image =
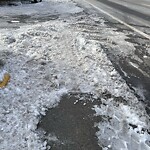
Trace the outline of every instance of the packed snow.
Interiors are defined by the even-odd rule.
[[[138,100],[115,69],[105,53],[103,45],[111,44],[108,39],[116,41],[117,45],[115,50],[124,49],[127,51],[120,51],[126,54],[130,48],[130,52],[134,51],[134,46],[130,43],[125,41],[126,35],[106,26],[103,18],[95,13],[87,14],[77,3],[70,0],[51,0],[32,5],[29,4],[10,7],[6,6],[0,8],[0,15],[11,16],[20,14],[23,15],[43,15],[48,13],[52,15],[58,15],[58,19],[32,24],[23,25],[18,29],[0,29],[0,79],[2,82],[4,73],[10,73],[11,79],[6,87],[0,89],[0,149],[9,150],[43,150],[47,148],[47,142],[41,140],[39,134],[36,130],[40,115],[45,115],[45,111],[58,105],[62,95],[71,92],[91,93],[100,98],[102,93],[109,92],[114,97],[110,98],[102,98],[102,105],[98,106],[93,106],[97,116],[103,116],[104,120],[94,125],[99,127],[99,132],[95,133],[99,140],[99,145],[103,146],[103,149],[124,150],[150,150],[149,142],[150,136],[148,132],[150,126],[149,121],[143,106]],[[121,97],[124,101],[119,103],[115,101],[115,97]],[[136,128],[132,128],[132,125],[136,125]]]

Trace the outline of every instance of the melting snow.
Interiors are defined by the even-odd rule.
[[[121,149],[127,149],[132,150],[132,146],[137,142],[137,149],[145,150],[150,148],[145,143],[149,136],[146,131],[148,124],[143,107],[114,68],[104,51],[102,46],[103,42],[94,39],[95,32],[91,37],[89,30],[93,31],[100,27],[102,31],[99,36],[102,40],[104,36],[110,36],[111,40],[111,34],[115,32],[110,29],[106,31],[104,21],[103,19],[95,14],[87,16],[80,7],[76,6],[76,4],[69,0],[52,0],[32,5],[22,5],[15,7],[7,7],[0,8],[0,15],[11,15],[24,14],[41,15],[49,13],[54,14],[61,14],[59,19],[31,25],[21,26],[18,30],[10,29],[1,29],[0,36],[0,58],[5,62],[4,66],[0,68],[0,81],[5,71],[11,74],[11,80],[7,87],[3,89],[0,89],[0,137],[0,149],[11,150],[27,149],[28,150],[46,149],[46,141],[42,142],[36,131],[36,126],[39,120],[40,114],[44,115],[47,108],[55,107],[58,103],[61,96],[69,91],[77,91],[85,93],[92,93],[99,98],[103,92],[108,91],[116,97],[122,97],[128,104],[121,103],[118,105],[114,102],[113,98],[109,99],[102,99],[103,103],[101,106],[95,106],[96,115],[100,115],[104,116],[104,122],[101,122],[97,125],[100,131],[96,133],[99,139],[99,143],[103,145],[104,149],[107,149],[111,147],[115,150]],[[118,35],[122,37],[121,48],[125,43],[124,39],[125,35]],[[100,22],[97,28],[92,26],[95,22],[95,20]],[[137,128],[135,129],[131,128],[129,124],[136,124]],[[128,44],[130,49],[134,46]],[[108,118],[112,118],[110,122]],[[73,14],[78,13],[78,16]]]

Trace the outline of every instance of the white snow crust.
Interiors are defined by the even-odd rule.
[[[116,50],[122,49],[134,51],[133,45],[125,41],[126,35],[118,33],[104,24],[104,19],[96,14],[85,14],[82,9],[70,0],[52,0],[32,5],[22,5],[15,7],[10,10],[8,6],[0,9],[0,15],[15,15],[19,14],[36,15],[43,15],[48,13],[60,15],[58,19],[39,23],[32,25],[25,25],[20,27],[20,29],[0,29],[0,57],[5,63],[4,67],[0,67],[0,80],[2,80],[4,73],[8,72],[11,77],[9,84],[4,88],[0,89],[0,150],[42,150],[46,149],[46,143],[41,140],[36,130],[40,115],[45,115],[45,111],[49,108],[55,107],[59,102],[62,95],[70,91],[76,91],[84,93],[93,93],[96,97],[100,97],[101,93],[108,91],[116,97],[122,97],[128,104],[122,102],[117,105],[113,98],[107,99],[102,99],[102,105],[93,107],[97,115],[105,116],[103,121],[95,124],[100,130],[96,134],[99,140],[99,144],[105,149],[121,150],[133,150],[133,145],[136,150],[148,150],[150,148],[145,142],[150,138],[146,130],[149,126],[149,122],[143,107],[124,81],[115,69],[105,53],[102,45],[109,43],[108,38],[117,42]],[[136,129],[131,128],[129,124],[137,125]],[[122,53],[127,53],[127,51],[122,51]],[[112,117],[110,122],[108,117]],[[98,25],[95,23],[99,21]],[[97,38],[102,40],[96,40]]]

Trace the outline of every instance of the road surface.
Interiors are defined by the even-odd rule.
[[[150,35],[150,1],[146,0],[141,1],[137,0],[131,0],[133,1],[125,0],[85,0],[93,4],[97,7],[116,17],[122,21],[129,24],[138,29]]]

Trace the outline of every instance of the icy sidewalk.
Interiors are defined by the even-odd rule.
[[[118,32],[111,28],[107,28],[104,19],[95,14],[89,14],[81,8],[71,1],[64,0],[54,1],[45,2],[50,4],[50,8],[46,8],[51,15],[58,15],[58,19],[32,25],[21,26],[20,29],[1,29],[0,34],[0,43],[1,77],[3,76],[3,72],[7,72],[11,75],[11,79],[7,87],[0,90],[0,149],[8,150],[39,150],[46,149],[47,142],[42,141],[36,129],[41,114],[44,115],[46,110],[54,107],[58,105],[61,96],[70,92],[91,93],[96,97],[101,98],[102,104],[93,106],[97,116],[103,117],[103,121],[94,125],[99,127],[99,132],[95,133],[99,140],[99,144],[106,149],[121,150],[119,149],[134,150],[146,150],[150,149],[148,145],[150,137],[148,133],[149,129],[149,121],[147,116],[143,107],[114,68],[104,51],[103,47],[109,42],[108,37],[116,39],[116,49],[130,50],[134,49],[132,44],[126,41],[126,35]],[[20,12],[23,6],[17,6]],[[12,14],[6,10],[7,15]],[[35,11],[34,14],[41,15]],[[128,53],[126,50],[121,53]],[[28,6],[28,10],[33,9]],[[106,96],[102,97],[105,92]],[[117,101],[120,97],[121,101]],[[114,44],[110,42],[109,44]]]

